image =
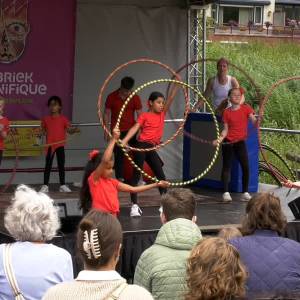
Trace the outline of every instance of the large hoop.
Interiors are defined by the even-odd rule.
[[[290,77],[282,79],[273,84],[268,91],[266,95],[263,99],[259,109],[258,128],[260,129],[262,116],[264,115],[264,113],[265,107],[274,90],[279,86],[289,81],[296,80],[300,80],[300,76],[292,76],[294,77]],[[292,183],[288,183],[288,181],[286,178],[275,172],[272,166],[268,161],[266,156],[262,148],[261,135],[261,131],[262,130],[258,130],[258,134],[260,149],[260,151],[264,160],[268,167],[275,177],[279,179],[283,184],[287,184],[291,188],[295,188],[299,189],[299,185],[296,185]]]
[[[150,81],[142,85],[133,91],[129,97],[125,101],[123,106],[120,111],[116,126],[118,126],[125,109],[131,98],[141,90],[151,85],[159,83],[165,83],[167,82],[180,85],[188,88],[194,91],[199,97],[203,97],[199,90],[193,87],[186,83],[179,81],[171,79],[159,79],[157,80]],[[191,184],[201,179],[211,168],[217,159],[220,146],[220,144],[218,143],[212,159],[208,166],[204,171],[194,178],[187,181],[181,182],[175,182],[169,184],[172,186],[182,186],[186,185]],[[158,182],[159,180],[155,177],[151,176],[145,172],[138,166],[137,166],[133,160],[129,155],[124,147],[121,140],[119,138],[118,143],[129,160],[131,164],[145,176],[149,179],[153,181]],[[215,115],[210,105],[204,97],[203,98],[212,114],[214,122],[216,128],[217,138],[219,141],[219,126]],[[157,150],[159,146],[155,146],[152,150]]]
[[[106,126],[102,116],[101,107],[103,100],[103,93],[109,82],[114,76],[118,72],[122,69],[132,64],[144,62],[154,64],[161,66],[166,69],[175,77],[179,80],[181,79],[179,75],[170,67],[156,60],[145,58],[141,58],[139,59],[131,60],[119,66],[107,77],[102,86],[99,94],[98,101],[98,114],[100,122],[103,128],[107,135],[111,137],[111,133]],[[178,127],[177,131],[166,141],[157,148],[153,148],[143,149],[128,146],[128,149],[135,151],[145,152],[154,150],[166,145],[172,141],[182,130],[185,122],[188,115],[189,109],[189,100],[186,91],[184,91],[185,98],[186,102],[186,107],[184,112],[184,116],[183,120]],[[132,99],[133,95],[132,97],[129,99]],[[119,124],[120,120],[118,123]]]

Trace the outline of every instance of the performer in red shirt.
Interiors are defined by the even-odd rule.
[[[62,107],[62,103],[61,99],[57,96],[53,96],[49,98],[48,103],[47,104],[50,110],[50,115],[43,118],[41,124],[43,133],[46,135],[46,145],[50,144],[46,150],[46,160],[44,174],[44,184],[39,191],[44,192],[49,192],[49,187],[48,187],[52,165],[55,154],[57,159],[57,163],[59,171],[60,188],[59,189],[60,192],[71,192],[70,188],[65,184],[65,151],[64,149],[66,137],[66,133],[72,134],[79,130],[75,127],[71,127],[69,120],[65,116],[61,114]]]
[[[161,143],[161,139],[163,135],[164,123],[166,113],[175,95],[177,88],[175,88],[166,102],[165,101],[164,95],[159,92],[153,92],[150,94],[148,102],[149,106],[149,111],[141,114],[136,123],[129,131],[123,140],[123,144],[126,145],[135,134],[140,130],[140,133],[136,147],[141,148],[150,148]],[[153,150],[148,152],[136,152],[134,158],[135,163],[142,169],[145,160],[156,176],[159,180],[165,180],[165,175],[162,167],[163,164],[157,152]],[[131,194],[131,200],[133,204],[131,210],[131,216],[141,216],[141,210],[137,204],[137,194]],[[140,177],[140,171],[134,169],[132,180],[132,185],[135,186],[138,184]],[[165,188],[159,187],[160,195],[166,192]]]
[[[119,208],[118,191],[136,193],[145,191],[155,187],[166,188],[169,184],[165,181],[161,181],[157,183],[139,186],[131,186],[113,178],[112,179],[114,162],[112,159],[113,150],[120,136],[120,132],[118,128],[115,128],[111,139],[103,155],[103,157],[96,149],[90,153],[90,159],[86,166],[80,194],[80,205],[84,213],[88,212],[91,207],[106,212],[108,212],[116,216],[119,212]]]
[[[1,164],[3,153],[3,151],[5,147],[4,141],[8,134],[9,128],[9,120],[5,117],[3,116],[4,114],[5,100],[2,98],[0,98],[0,166]]]
[[[254,110],[247,104],[241,104],[242,95],[240,88],[233,88],[229,91],[228,96],[231,106],[225,109],[223,113],[223,118],[224,128],[221,133],[219,140],[220,144],[223,140],[222,150],[223,159],[222,178],[224,186],[223,202],[230,202],[232,201],[228,188],[233,154],[237,157],[242,169],[242,184],[243,192],[241,200],[248,201],[252,198],[248,192],[249,176],[249,170],[248,155],[245,141],[247,137],[248,119],[250,119],[255,125],[256,121],[256,118],[254,114]],[[213,143],[216,145],[218,141],[216,139]]]
[[[115,127],[120,111],[125,101],[130,94],[132,89],[134,85],[134,79],[130,77],[124,77],[121,81],[121,85],[119,89],[110,94],[107,98],[105,105],[105,113],[104,120],[107,125],[110,119],[111,127],[110,125],[111,130]],[[135,123],[135,114],[137,117],[140,113],[142,108],[141,100],[138,95],[134,95],[126,107],[121,120],[119,127],[121,134],[121,139],[125,137],[129,130]],[[124,155],[122,151],[119,146],[114,147],[115,165],[115,175],[118,180],[124,181]],[[135,137],[131,139],[130,145],[134,146],[136,142]]]

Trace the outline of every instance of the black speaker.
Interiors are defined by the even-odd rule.
[[[292,201],[288,203],[288,205],[292,212],[295,218],[296,219],[300,219],[300,197],[297,198]]]

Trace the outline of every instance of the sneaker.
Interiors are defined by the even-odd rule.
[[[229,192],[225,192],[222,197],[223,198],[223,202],[232,202],[232,200],[231,196]]]
[[[137,204],[133,204],[131,208],[130,215],[132,217],[140,217],[142,215],[142,211],[138,205]]]
[[[49,189],[48,185],[42,185],[42,186],[39,191],[39,192],[44,193],[49,193]]]
[[[246,202],[250,200],[251,200],[252,197],[251,196],[248,192],[244,192],[246,193],[243,193],[241,197],[241,201],[245,201]]]
[[[72,192],[70,188],[66,185],[61,185],[59,189],[59,192],[69,193]]]

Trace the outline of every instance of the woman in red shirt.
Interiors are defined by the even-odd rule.
[[[177,89],[173,89],[172,94],[165,104],[165,100],[164,95],[159,92],[153,92],[150,94],[148,102],[150,111],[141,113],[136,123],[129,131],[123,140],[123,144],[126,146],[130,139],[140,130],[140,132],[136,148],[150,148],[161,143],[161,139],[163,134],[165,116]],[[135,152],[134,157],[135,163],[142,169],[145,160],[159,180],[165,180],[165,175],[162,167],[163,164],[157,152],[153,150],[148,152]],[[131,210],[130,216],[141,216],[141,210],[137,204],[137,194],[131,194],[131,200],[133,204]],[[134,169],[131,185],[135,186],[138,184],[141,174],[137,169]],[[162,187],[159,187],[160,194],[166,193],[166,189]]]
[[[118,191],[136,193],[145,191],[155,187],[165,188],[170,184],[166,181],[140,186],[133,186],[123,183],[116,179],[112,178],[113,173],[114,163],[112,156],[115,145],[120,136],[120,129],[115,128],[111,139],[102,157],[98,150],[95,150],[90,153],[90,159],[86,166],[80,196],[80,206],[84,213],[87,213],[91,207],[101,211],[110,213],[116,216],[119,212],[119,208]]]
[[[225,142],[222,146],[223,163],[222,174],[222,179],[224,186],[223,202],[228,202],[232,201],[229,191],[229,182],[233,153],[237,157],[242,169],[242,186],[243,192],[241,200],[248,201],[252,198],[248,192],[249,176],[249,170],[248,155],[245,141],[247,137],[248,120],[250,119],[255,125],[256,121],[256,118],[254,114],[254,110],[247,104],[241,104],[242,96],[240,88],[233,88],[229,91],[228,95],[231,106],[225,109],[223,113],[223,119],[224,127],[219,138],[219,141],[215,140],[214,144]]]

